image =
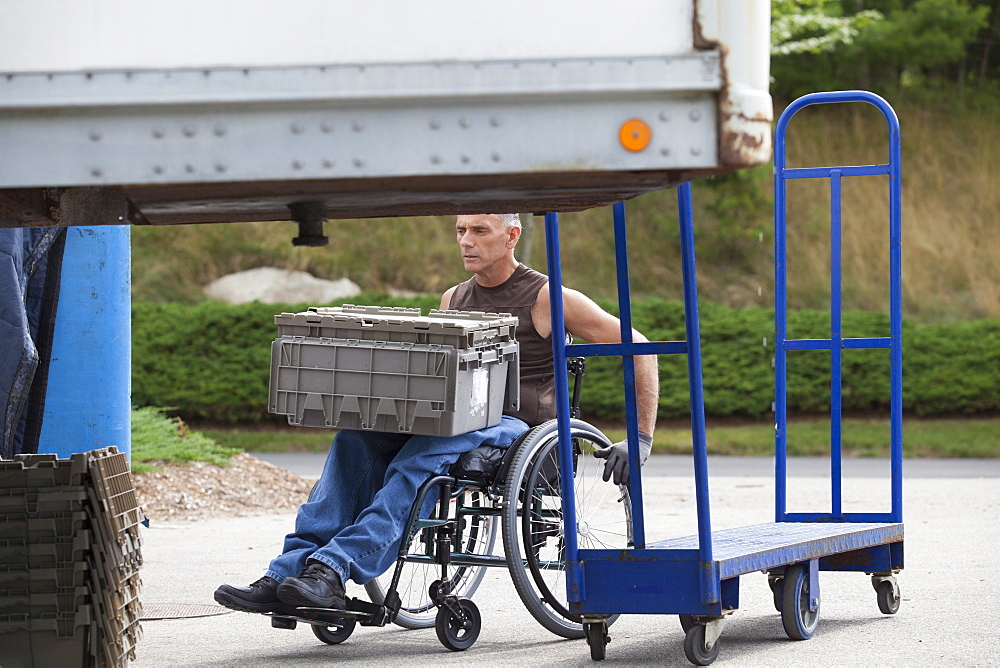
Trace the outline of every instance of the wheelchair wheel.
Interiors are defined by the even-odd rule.
[[[419,561],[415,560],[434,558],[434,529],[422,529],[413,537],[407,554],[415,558],[404,562],[398,586],[398,592],[402,605],[394,623],[409,629],[421,629],[434,627],[438,612],[430,593],[431,584],[441,579],[441,566],[433,561]],[[459,527],[456,532],[455,553],[483,555],[492,554],[496,539],[496,524],[492,517],[476,514],[476,508],[486,508],[491,503],[480,489],[468,488],[457,494],[451,503],[450,517],[460,513]],[[485,574],[486,567],[450,565],[448,569],[451,593],[461,598],[471,598]],[[366,584],[366,591],[372,602],[383,605],[396,565]]]
[[[571,614],[567,606],[561,496],[561,478],[558,466],[558,434],[555,420],[534,428],[515,454],[508,472],[502,522],[503,541],[508,568],[519,596],[530,613],[543,627],[564,638],[585,638],[585,630],[579,617]],[[594,448],[612,445],[598,429],[580,420],[571,420],[574,454],[573,464],[577,519],[577,540],[580,548],[624,549],[632,543],[631,503],[627,489],[602,480],[604,461],[593,457]],[[617,619],[617,615],[607,618],[608,626]]]

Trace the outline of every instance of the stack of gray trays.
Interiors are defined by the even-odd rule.
[[[13,460],[0,461],[0,666],[7,668],[54,666],[123,666],[135,657],[135,645],[140,636],[141,545],[138,525],[142,519],[126,456],[112,447],[59,459],[54,455],[19,455]]]

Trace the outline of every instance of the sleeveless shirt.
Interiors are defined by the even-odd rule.
[[[551,340],[539,335],[532,320],[531,311],[539,291],[548,281],[548,277],[520,263],[512,275],[502,284],[492,287],[485,287],[479,284],[474,276],[467,281],[458,285],[452,295],[449,308],[455,310],[509,313],[519,319],[514,335],[519,343],[520,383],[520,406],[518,411],[509,411],[505,414],[522,419],[531,427],[555,417],[553,362]]]

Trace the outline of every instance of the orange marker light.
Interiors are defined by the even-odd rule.
[[[652,137],[652,132],[650,126],[642,120],[632,118],[623,123],[619,131],[619,138],[620,142],[625,149],[634,152],[638,152],[643,150],[648,147]]]

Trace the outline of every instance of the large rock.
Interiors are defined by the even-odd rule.
[[[306,272],[287,270],[269,267],[261,267],[224,276],[214,281],[204,288],[205,294],[213,299],[235,304],[256,301],[267,303],[295,303],[306,302],[317,305],[326,305],[361,293],[361,288],[346,277],[335,281],[317,278]]]

